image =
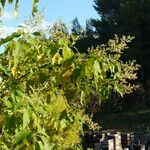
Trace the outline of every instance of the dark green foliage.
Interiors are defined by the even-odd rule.
[[[72,26],[71,30],[73,34],[77,35],[81,35],[83,31],[82,27],[79,22],[77,17],[75,18],[74,18],[72,22]]]
[[[124,54],[124,58],[127,59],[136,59],[142,66],[140,77],[142,81],[146,81],[149,79],[150,73],[150,63],[149,59],[150,55],[150,42],[149,44],[150,38],[150,1],[148,0],[95,0],[95,5],[94,7],[100,16],[100,20],[94,20],[92,21],[93,25],[94,26],[101,41],[101,42],[105,42],[110,38],[111,38],[116,34],[120,36],[123,35],[130,35],[135,36],[135,39],[132,45],[130,45],[130,49]]]

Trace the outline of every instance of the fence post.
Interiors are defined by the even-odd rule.
[[[121,136],[120,132],[117,132],[117,134],[115,134],[115,150],[124,150],[122,149],[121,140]]]
[[[108,150],[115,150],[115,148],[114,139],[109,139],[108,142]]]

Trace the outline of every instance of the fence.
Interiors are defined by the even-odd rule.
[[[150,150],[150,134],[148,137],[147,135],[141,139],[136,135],[136,136],[132,133],[122,133],[118,132],[114,133],[110,133],[94,132],[96,133],[88,132],[90,133],[86,133],[85,135],[83,144],[84,150],[92,149],[93,150]]]

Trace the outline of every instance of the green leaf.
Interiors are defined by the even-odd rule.
[[[57,45],[53,45],[49,47],[50,49],[50,53],[49,51],[50,55],[51,56],[53,57],[57,52],[58,54],[58,49]]]
[[[13,3],[13,0],[8,0],[9,3]]]
[[[83,90],[81,92],[80,101],[82,105],[84,104],[85,96],[85,94]]]
[[[39,32],[33,32],[32,34],[35,36],[40,36],[42,34]]]
[[[14,138],[13,143],[15,145],[20,144],[25,140],[26,140],[28,136],[32,133],[29,129],[24,129],[20,131],[16,134],[15,140]]]
[[[21,36],[21,33],[15,32],[11,35],[6,37],[7,38],[2,38],[0,41],[0,47],[3,43],[4,44],[14,39],[15,38],[17,38]]]
[[[67,112],[66,109],[62,111],[60,115],[59,120],[61,120],[67,116]]]
[[[40,141],[37,142],[39,146],[39,150],[44,150],[44,146],[42,142]]]
[[[4,130],[5,130],[7,134],[14,134],[15,132],[16,127],[21,125],[22,123],[21,115],[20,117],[19,114],[18,115],[14,116],[16,115],[7,116],[6,121],[4,126]]]
[[[32,11],[32,16],[36,16],[35,15],[38,11],[38,4],[39,0],[33,0]]]
[[[1,150],[10,150],[5,143],[4,143],[0,141],[0,146]]]
[[[14,16],[17,17],[18,15],[18,10],[19,4],[19,0],[16,0],[15,5]]]
[[[39,80],[42,85],[48,78],[48,77],[46,73],[40,73],[39,76]]]
[[[4,100],[4,103],[7,108],[12,108],[13,106],[13,104],[8,100]]]
[[[67,120],[63,119],[60,121],[60,130],[63,131],[63,129],[67,127]]]
[[[29,127],[28,126],[30,122],[30,116],[28,111],[26,110],[24,110],[23,115],[23,128]]]
[[[74,52],[68,47],[64,47],[62,53],[63,51],[63,57],[65,60],[71,58],[74,54]]]
[[[48,150],[50,147],[50,143],[48,139],[46,137],[42,136],[41,138],[43,142],[44,146],[44,150]]]
[[[1,0],[2,7],[4,7],[6,2],[6,0]]]
[[[79,76],[80,78],[81,69],[79,68],[75,68],[72,74],[71,78],[73,82],[76,82],[78,78]]]
[[[115,84],[114,88],[123,98],[123,91],[122,87],[118,84]]]
[[[88,78],[92,77],[91,76],[91,72],[89,68],[89,64],[84,66],[85,74],[87,77]]]
[[[101,74],[101,69],[98,61],[95,60],[94,62],[94,66],[95,74],[98,78],[99,74],[100,72]]]
[[[10,77],[11,75],[10,71],[6,68],[1,65],[0,66],[0,70],[4,72],[6,75]]]

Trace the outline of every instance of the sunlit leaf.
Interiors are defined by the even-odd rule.
[[[21,36],[21,33],[14,32],[12,35],[5,37],[7,38],[2,38],[0,41],[0,45],[4,44],[14,39],[15,38],[17,38]]]
[[[16,136],[13,141],[14,145],[15,145],[22,143],[25,139],[26,141],[27,137],[31,134],[31,131],[28,129],[23,129],[17,133]]]
[[[25,128],[29,125],[30,121],[30,116],[28,111],[26,110],[24,110],[23,115],[23,128]]]

